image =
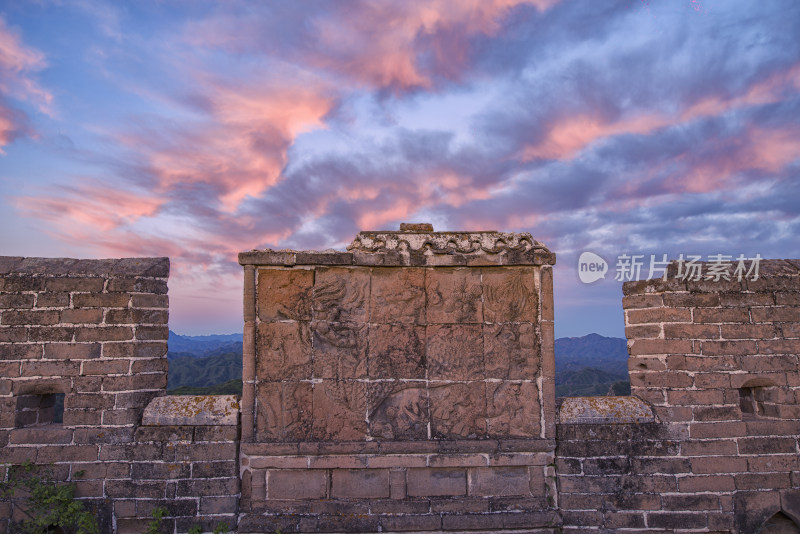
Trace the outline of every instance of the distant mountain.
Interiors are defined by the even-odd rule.
[[[193,336],[186,336],[177,334],[170,330],[168,340],[168,358],[172,359],[179,357],[203,357],[224,354],[230,352],[237,352],[241,355],[243,335],[241,333],[237,334]]]
[[[204,357],[180,356],[169,360],[168,391],[183,386],[191,386],[195,387],[210,386],[236,379],[241,380],[242,376],[242,355],[241,350],[237,352],[231,352]]]
[[[592,396],[612,394],[617,395],[630,395],[630,386],[627,364],[628,356],[626,339],[605,337],[597,334],[589,334],[581,337],[561,338],[555,340],[555,355],[556,371],[555,380],[557,397],[570,396]]]

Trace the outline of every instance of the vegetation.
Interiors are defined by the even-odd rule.
[[[28,462],[19,466],[8,466],[8,475],[5,481],[0,482],[0,501],[10,502],[14,508],[21,511],[26,518],[10,523],[9,533],[32,534],[46,534],[59,531],[65,534],[99,534],[99,526],[94,514],[85,508],[85,504],[75,499],[75,485],[71,483],[62,483],[53,481],[52,468],[37,466]]]

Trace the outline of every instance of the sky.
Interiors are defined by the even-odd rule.
[[[224,2],[182,1],[0,0],[0,256],[95,257],[170,256],[170,328],[188,335],[237,332],[242,330],[240,250],[345,248],[359,230],[397,229],[400,222],[431,222],[437,230],[491,230],[528,232],[555,252],[556,336],[624,335],[621,284],[614,275],[621,255],[676,259],[680,255],[800,258],[800,1],[715,0],[499,0]],[[579,281],[578,256],[588,250],[608,261],[608,275],[590,284]]]

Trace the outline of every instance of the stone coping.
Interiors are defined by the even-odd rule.
[[[144,410],[142,425],[147,426],[179,426],[183,425],[206,426],[237,426],[240,410],[239,395],[187,395],[185,396],[164,396],[154,398]]]
[[[19,275],[74,276],[86,277],[91,276],[121,276],[168,277],[170,266],[169,257],[153,257],[110,259],[84,259],[62,258],[22,257],[0,256],[0,275],[10,274]]]
[[[409,266],[549,265],[555,264],[555,254],[528,233],[515,233],[494,231],[450,232],[436,232],[430,223],[402,223],[399,231],[384,230],[359,232],[345,252],[330,249],[325,251],[267,250],[253,250],[239,254],[239,264],[244,265],[271,265],[275,266],[320,265]]]
[[[650,406],[637,397],[615,396],[603,396],[599,397],[567,397],[562,400],[558,412],[558,424],[615,424],[648,423],[655,422],[655,417]]]
[[[359,455],[366,454],[489,454],[519,452],[552,452],[555,448],[555,439],[507,438],[505,439],[468,440],[436,440],[402,441],[385,440],[337,442],[326,441],[316,442],[241,442],[241,450],[244,455],[276,455],[305,456],[339,454]]]

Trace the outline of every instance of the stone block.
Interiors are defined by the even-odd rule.
[[[155,397],[145,408],[141,424],[158,426],[171,425],[237,425],[240,409],[238,396],[232,395],[206,395],[196,396],[192,395],[176,396]]]
[[[389,471],[385,469],[334,469],[331,473],[331,498],[352,498],[371,499],[390,498]]]
[[[507,382],[486,382],[486,389],[487,415],[488,435],[492,437],[536,437],[540,434],[541,425],[540,421],[541,417],[538,392],[535,384],[530,382]]]
[[[311,379],[312,375],[312,344],[310,327],[308,323],[300,322],[259,323],[256,344],[256,362],[257,376],[262,380]]]
[[[370,325],[369,336],[368,373],[371,378],[391,379],[424,379],[426,375],[425,327],[407,324],[386,325],[382,324]]]
[[[327,496],[328,475],[326,470],[314,470],[288,469],[286,470],[267,470],[267,492],[268,499],[321,499]]]
[[[407,268],[376,268],[372,270],[371,284],[370,307],[370,319],[371,323],[392,324],[396,323],[413,324],[424,324],[425,318],[425,290],[424,285],[425,271],[421,269]]]
[[[466,438],[481,438],[487,436],[486,419],[486,399],[484,382],[468,382],[439,385],[430,387],[429,392],[431,416],[431,431],[432,437],[453,439]]]
[[[315,276],[312,300],[312,312],[314,320],[332,322],[365,323],[369,321],[370,269],[362,268],[317,268]]]
[[[257,440],[274,441],[302,441],[311,438],[312,398],[312,384],[305,382],[262,382],[257,385],[256,432]]]
[[[346,380],[325,380],[314,385],[313,395],[312,435],[314,439],[339,441],[350,440],[364,440],[367,434],[366,421],[366,384],[362,382]]]
[[[479,467],[469,469],[469,486],[468,491],[469,495],[490,497],[499,496],[521,496],[530,494],[530,481],[527,467]]]
[[[426,328],[426,348],[429,379],[450,380],[471,380],[484,378],[484,356],[482,330],[481,325],[433,325]]]
[[[485,369],[486,377],[513,380],[530,380],[534,378],[540,365],[540,357],[539,342],[535,327],[532,323],[506,323],[502,324],[488,324],[483,326],[483,336]]]
[[[293,320],[298,321],[311,319],[311,301],[314,282],[314,271],[307,269],[258,269],[257,301],[258,317],[263,321]]]
[[[535,286],[535,269],[526,267],[511,267],[509,268],[486,268],[481,270],[483,289],[484,313],[484,321],[492,323],[513,322],[538,322],[538,299]]]
[[[311,321],[313,373],[315,378],[352,379],[365,378],[367,373],[367,354],[368,326],[364,324],[345,324],[322,321]]]
[[[428,438],[428,426],[430,419],[428,401],[428,393],[423,382],[394,382],[381,381],[368,384],[369,414],[369,433],[371,437],[391,440],[424,439]]]
[[[425,279],[426,301],[426,314],[428,324],[443,323],[457,324],[472,323],[481,323],[483,319],[481,273],[477,269],[455,268],[436,268],[427,270]]]
[[[467,474],[466,469],[450,468],[412,468],[407,470],[407,492],[409,497],[429,497],[462,496],[467,495]]]

